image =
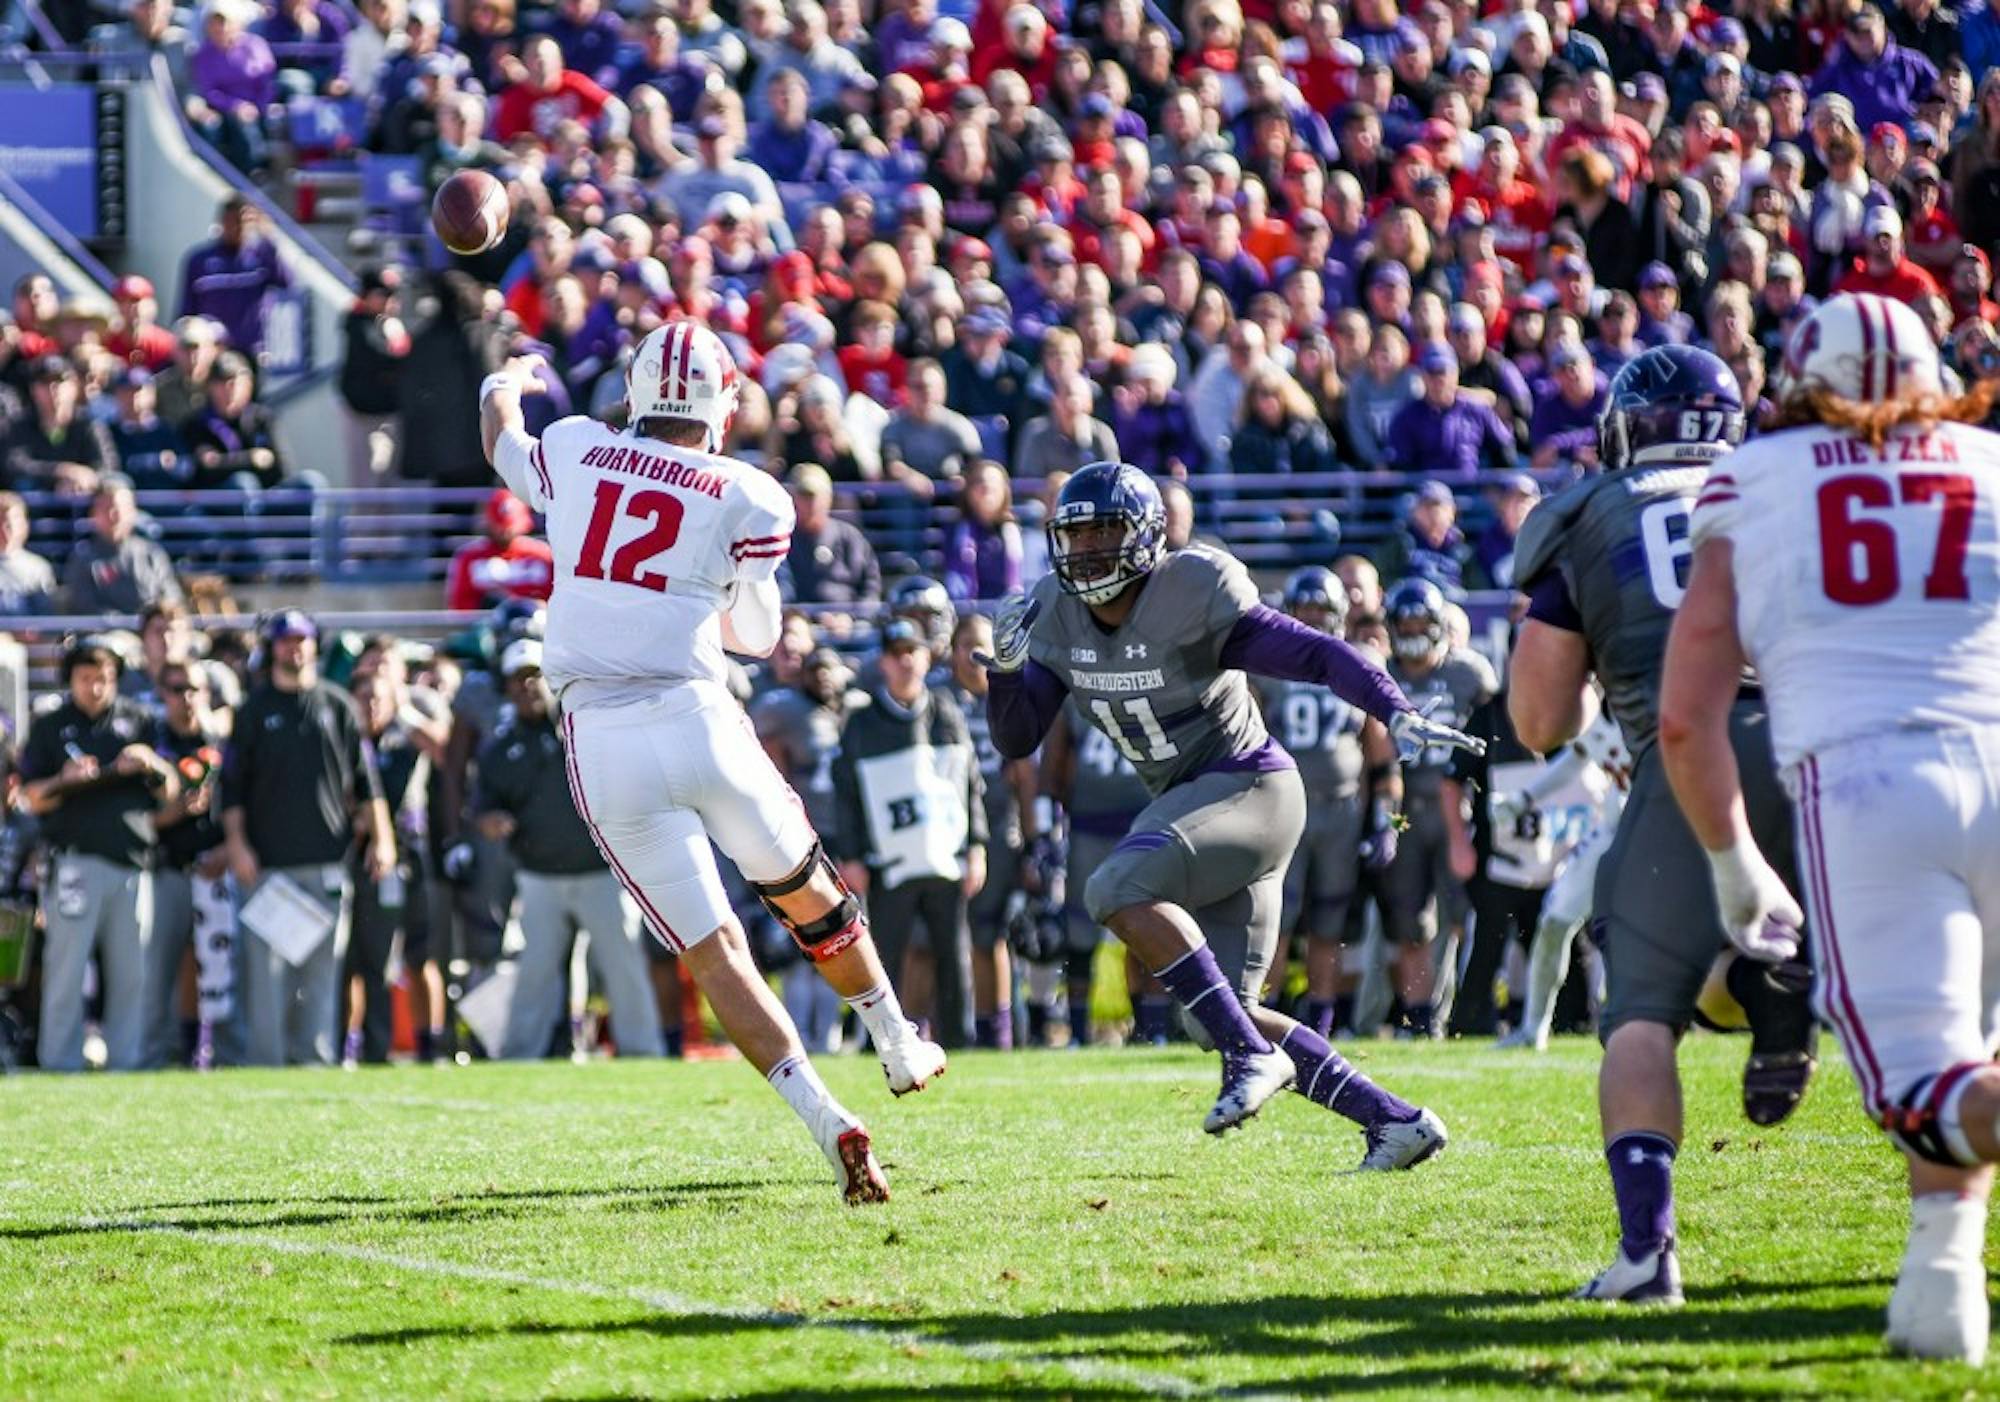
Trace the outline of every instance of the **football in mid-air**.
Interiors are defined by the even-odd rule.
[[[447,249],[459,255],[473,255],[487,251],[499,242],[507,230],[509,208],[505,189],[499,180],[484,171],[469,168],[453,174],[439,188],[433,200],[432,213],[434,228]]]

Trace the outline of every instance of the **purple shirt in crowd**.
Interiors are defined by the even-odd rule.
[[[265,299],[272,290],[291,287],[292,279],[275,246],[261,239],[233,251],[219,239],[191,250],[184,267],[179,315],[202,315],[218,321],[225,329],[231,347],[254,356],[261,347]]]
[[[1012,521],[991,525],[962,520],[952,528],[945,546],[943,580],[950,595],[957,600],[999,599],[1022,591],[1022,543],[1019,527]]]
[[[1493,409],[1479,400],[1459,399],[1441,409],[1421,398],[1404,405],[1392,419],[1385,444],[1390,467],[1439,479],[1472,479],[1483,466],[1506,467],[1514,461],[1514,440]]]
[[[1599,373],[1594,394],[1581,405],[1573,405],[1559,392],[1552,389],[1538,399],[1530,424],[1530,439],[1537,449],[1547,443],[1556,443],[1561,458],[1574,458],[1580,449],[1595,446],[1597,439],[1597,423],[1607,399],[1607,380]]]
[[[1205,457],[1180,391],[1171,389],[1162,403],[1143,402],[1129,413],[1120,408],[1113,412],[1112,426],[1124,459],[1152,476],[1164,475],[1174,461],[1190,469],[1200,465]]]
[[[242,33],[224,49],[204,42],[195,52],[190,63],[190,80],[205,102],[223,113],[246,101],[264,109],[276,98],[276,61],[267,42],[253,33]]]

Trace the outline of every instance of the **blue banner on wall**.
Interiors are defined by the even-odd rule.
[[[92,85],[59,84],[43,89],[21,86],[0,86],[0,167],[57,222],[78,239],[93,239],[101,234],[97,97]]]

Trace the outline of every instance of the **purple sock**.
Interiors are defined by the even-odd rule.
[[[1292,1059],[1298,1072],[1293,1089],[1310,1100],[1364,1126],[1412,1119],[1419,1113],[1417,1108],[1372,1082],[1329,1045],[1318,1033],[1302,1024],[1290,1030],[1279,1045]]]
[[[991,1013],[975,1015],[975,1046],[982,1049],[1001,1050],[1011,1050],[1013,1043],[1013,1029],[1011,1008],[1000,1008]]]
[[[1305,1003],[1301,1020],[1304,1025],[1311,1028],[1322,1040],[1330,1037],[1333,1025],[1334,1005],[1330,1000],[1308,998]]]
[[[1257,1029],[1237,995],[1220,970],[1210,948],[1203,943],[1156,974],[1165,987],[1200,1024],[1218,1050],[1227,1053],[1267,1053],[1272,1049],[1268,1041]]]
[[[1163,1045],[1169,1040],[1170,1031],[1171,1001],[1161,995],[1145,994],[1139,997],[1135,1010],[1135,1032],[1139,1040],[1150,1045]]]
[[[1622,1228],[1621,1248],[1628,1259],[1638,1260],[1672,1238],[1675,1230],[1672,1177],[1676,1146],[1664,1136],[1648,1132],[1633,1132],[1619,1135],[1605,1149]]]

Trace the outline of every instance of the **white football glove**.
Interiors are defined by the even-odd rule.
[[[1004,601],[994,619],[994,648],[991,654],[975,651],[973,658],[989,671],[1011,673],[1019,670],[1027,662],[1032,626],[1041,609],[1041,602],[1017,594]]]
[[[1718,897],[1722,921],[1730,941],[1740,952],[1763,962],[1780,963],[1795,957],[1799,948],[1799,932],[1806,921],[1802,909],[1752,841],[1744,841],[1726,850],[1707,852]]]
[[[1414,763],[1425,749],[1440,745],[1464,750],[1474,755],[1484,755],[1486,743],[1452,727],[1429,719],[1427,712],[1439,703],[1435,698],[1421,711],[1402,711],[1390,721],[1389,730],[1396,745],[1399,761],[1404,764]]]

